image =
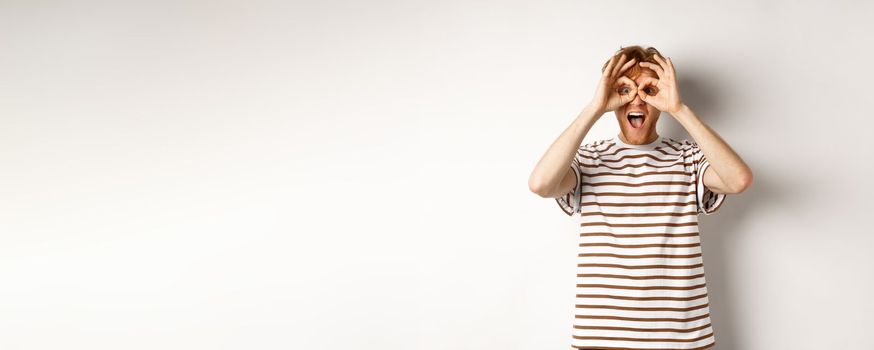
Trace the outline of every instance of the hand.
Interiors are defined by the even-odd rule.
[[[648,62],[641,62],[640,66],[654,70],[658,74],[658,79],[650,78],[643,80],[641,86],[654,86],[657,91],[654,95],[649,95],[645,92],[646,88],[638,90],[638,94],[642,100],[661,111],[667,112],[673,115],[683,107],[678,88],[675,69],[670,58],[666,60],[657,55],[652,56],[660,64],[655,64]]]
[[[597,111],[599,115],[616,109],[621,106],[633,100],[637,87],[635,82],[621,74],[635,63],[636,59],[625,61],[625,53],[619,57],[613,57],[605,68],[600,79],[596,93],[590,105]],[[628,92],[622,88],[627,85],[629,88]]]

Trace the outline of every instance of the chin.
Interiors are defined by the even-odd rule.
[[[656,135],[655,125],[650,126],[648,125],[644,125],[639,128],[635,128],[630,125],[624,125],[620,128],[623,135],[628,142],[632,144],[646,144],[652,142]]]
[[[655,127],[658,118],[646,117],[642,125],[635,128],[625,115],[617,118],[620,125],[620,129],[623,135],[630,143],[639,144],[649,143],[656,133]]]

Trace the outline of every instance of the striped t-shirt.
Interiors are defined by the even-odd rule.
[[[698,214],[710,215],[719,208],[726,195],[713,192],[703,185],[703,175],[710,165],[696,143],[676,140],[661,136],[654,142],[642,145],[625,144],[617,135],[610,139],[596,141],[582,145],[577,152],[571,165],[577,180],[576,186],[567,194],[555,199],[566,215],[580,214],[581,220],[572,347],[578,349],[706,349],[715,345],[716,339],[711,323],[698,226]]]

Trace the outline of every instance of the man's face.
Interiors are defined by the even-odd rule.
[[[629,86],[625,89],[620,88],[620,92],[632,93],[636,95],[633,100],[615,110],[616,116],[625,139],[634,144],[641,144],[650,142],[656,136],[656,124],[660,115],[661,111],[643,101],[634,89],[634,87]],[[648,95],[654,95],[656,90],[654,86],[641,86],[647,78],[659,79],[657,75],[654,71],[642,67],[639,75],[632,80]],[[628,115],[642,115],[642,117],[632,118]]]

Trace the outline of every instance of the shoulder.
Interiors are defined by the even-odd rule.
[[[667,137],[664,139],[666,144],[675,150],[680,152],[684,155],[690,155],[697,152],[698,148],[697,143],[692,140],[687,139],[671,138]]]
[[[610,139],[601,139],[583,143],[578,149],[576,157],[577,162],[583,164],[594,165],[600,162],[600,160],[604,154],[610,150],[614,144]]]
[[[695,145],[694,141],[692,141],[688,139],[682,138],[684,139],[674,138],[665,138],[666,141],[670,143],[676,147],[683,149],[688,149]]]
[[[614,143],[609,139],[601,139],[588,142],[584,142],[578,149],[583,152],[594,153],[599,153],[603,152],[611,147]]]

